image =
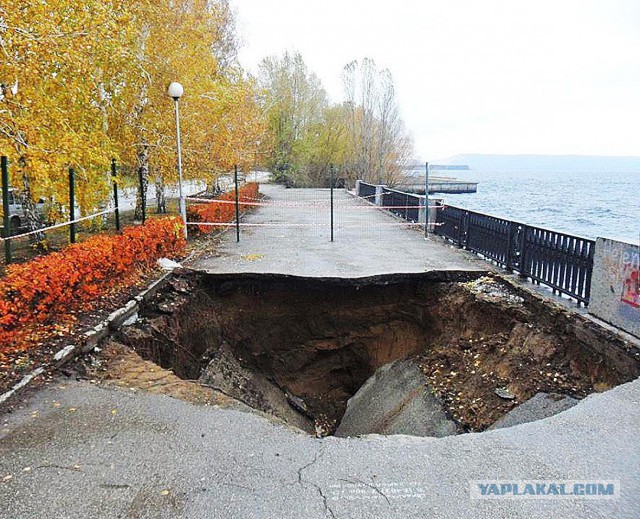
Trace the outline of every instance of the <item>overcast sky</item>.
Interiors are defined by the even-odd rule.
[[[240,53],[241,63],[254,73],[263,56],[298,50],[310,69],[319,76],[333,101],[342,101],[341,71],[345,64],[355,59],[372,58],[379,67],[388,67],[393,74],[402,115],[415,140],[416,155],[426,161],[462,153],[507,153],[640,155],[640,0],[326,0],[309,2],[298,0],[233,0],[243,46]]]

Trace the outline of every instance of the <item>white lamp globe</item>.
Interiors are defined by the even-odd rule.
[[[179,99],[184,93],[184,89],[182,85],[177,82],[173,82],[169,85],[168,90],[168,95],[174,99],[175,100]]]

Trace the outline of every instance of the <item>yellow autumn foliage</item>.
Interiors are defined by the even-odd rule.
[[[175,179],[175,131],[172,100],[165,95],[168,82],[180,81],[186,89],[181,104],[185,173],[186,178],[207,178],[238,163],[248,166],[263,129],[252,80],[246,76],[235,60],[233,17],[226,0],[134,0],[127,2],[108,0],[5,0],[0,7],[0,154],[11,160],[12,184],[34,199],[45,198],[54,204],[64,204],[68,197],[67,171],[70,166],[78,172],[78,204],[88,213],[109,199],[109,160],[115,156],[131,173],[144,166],[146,173],[172,183]]]

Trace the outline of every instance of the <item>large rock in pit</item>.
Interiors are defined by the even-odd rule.
[[[521,424],[531,422],[552,416],[572,407],[580,401],[568,396],[556,394],[550,394],[541,392],[536,394],[531,398],[513,409],[503,416],[490,426],[487,430],[491,430],[510,427]]]
[[[264,376],[259,373],[244,368],[235,356],[228,345],[224,344],[221,349],[217,352],[207,367],[202,373],[199,379],[200,383],[222,392],[227,395],[240,401],[254,409],[278,417],[293,426],[310,433],[315,431],[312,421],[292,408],[284,392]]]
[[[344,437],[371,434],[402,434],[418,436],[439,437],[457,434],[457,426],[445,413],[442,403],[434,396],[425,376],[417,364],[410,360],[398,360],[379,368],[348,402],[346,411],[336,432],[336,436]]]

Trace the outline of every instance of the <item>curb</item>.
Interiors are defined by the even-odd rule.
[[[75,358],[94,349],[105,338],[113,331],[117,330],[128,320],[136,315],[142,302],[154,296],[159,290],[165,286],[173,275],[173,271],[169,271],[153,282],[145,289],[119,309],[109,314],[107,318],[80,336],[80,344],[69,345],[61,349],[54,355],[50,364],[37,368],[25,376],[8,391],[0,395],[0,406],[25,388],[34,380],[49,368],[59,368]]]

